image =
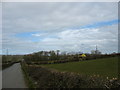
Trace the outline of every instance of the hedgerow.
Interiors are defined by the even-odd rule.
[[[111,88],[115,88],[120,87],[120,80],[116,78],[111,79],[105,78],[107,79],[104,79],[101,77],[95,75],[93,76],[87,76],[74,73],[66,72],[61,72],[54,70],[44,67],[38,67],[34,65],[24,65],[25,71],[32,80],[34,85],[35,85],[36,88],[106,88],[110,89]],[[26,67],[28,68],[25,68]]]
[[[118,54],[102,54],[98,55],[94,54],[96,55],[92,54],[86,54],[86,57],[83,58],[78,56],[81,56],[79,54],[73,55],[63,55],[55,56],[54,54],[54,59],[52,55],[50,56],[40,55],[39,56],[37,52],[37,54],[25,55],[24,54],[24,59],[27,64],[37,64],[35,65],[40,64],[56,64],[70,62],[81,61],[88,60],[92,60],[102,58],[117,57],[119,57],[120,56],[119,52]],[[52,60],[51,58],[52,56]]]

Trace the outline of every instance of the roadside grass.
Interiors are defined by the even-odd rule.
[[[41,65],[52,69],[55,69],[59,71],[72,72],[79,73],[79,74],[91,76],[92,75],[98,75],[104,78],[108,77],[111,78],[118,78],[118,57],[109,57],[111,58],[107,58],[92,60],[85,61],[75,62],[71,62],[59,64],[51,64]]]

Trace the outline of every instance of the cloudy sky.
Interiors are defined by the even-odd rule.
[[[99,50],[103,53],[107,53],[116,52],[118,51],[118,3],[116,2],[95,2],[83,2],[75,3],[71,2],[57,3],[53,2],[47,3],[42,2],[30,3],[31,2],[17,3],[8,2],[6,3],[2,3],[2,29],[3,27],[2,36],[3,54],[5,54],[7,49],[9,50],[9,54],[23,54],[30,53],[42,50],[58,50],[58,49],[62,51],[72,51],[79,52],[77,51],[85,52],[89,52],[89,54],[91,50],[94,50],[96,45],[97,45]]]

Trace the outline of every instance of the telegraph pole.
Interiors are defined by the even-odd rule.
[[[97,50],[97,44],[96,46],[96,52]]]
[[[8,64],[8,47],[6,50],[6,58]]]
[[[96,44],[96,54],[98,54],[98,48]]]
[[[8,57],[8,49],[6,49],[6,54]]]

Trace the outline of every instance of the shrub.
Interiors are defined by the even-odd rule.
[[[35,87],[40,88],[115,88],[119,86],[119,84],[120,80],[116,79],[112,80],[104,79],[98,76],[87,76],[68,72],[61,72],[54,70],[49,69],[44,67],[28,66],[26,66],[27,68],[25,69],[29,76],[36,84],[35,83]]]

